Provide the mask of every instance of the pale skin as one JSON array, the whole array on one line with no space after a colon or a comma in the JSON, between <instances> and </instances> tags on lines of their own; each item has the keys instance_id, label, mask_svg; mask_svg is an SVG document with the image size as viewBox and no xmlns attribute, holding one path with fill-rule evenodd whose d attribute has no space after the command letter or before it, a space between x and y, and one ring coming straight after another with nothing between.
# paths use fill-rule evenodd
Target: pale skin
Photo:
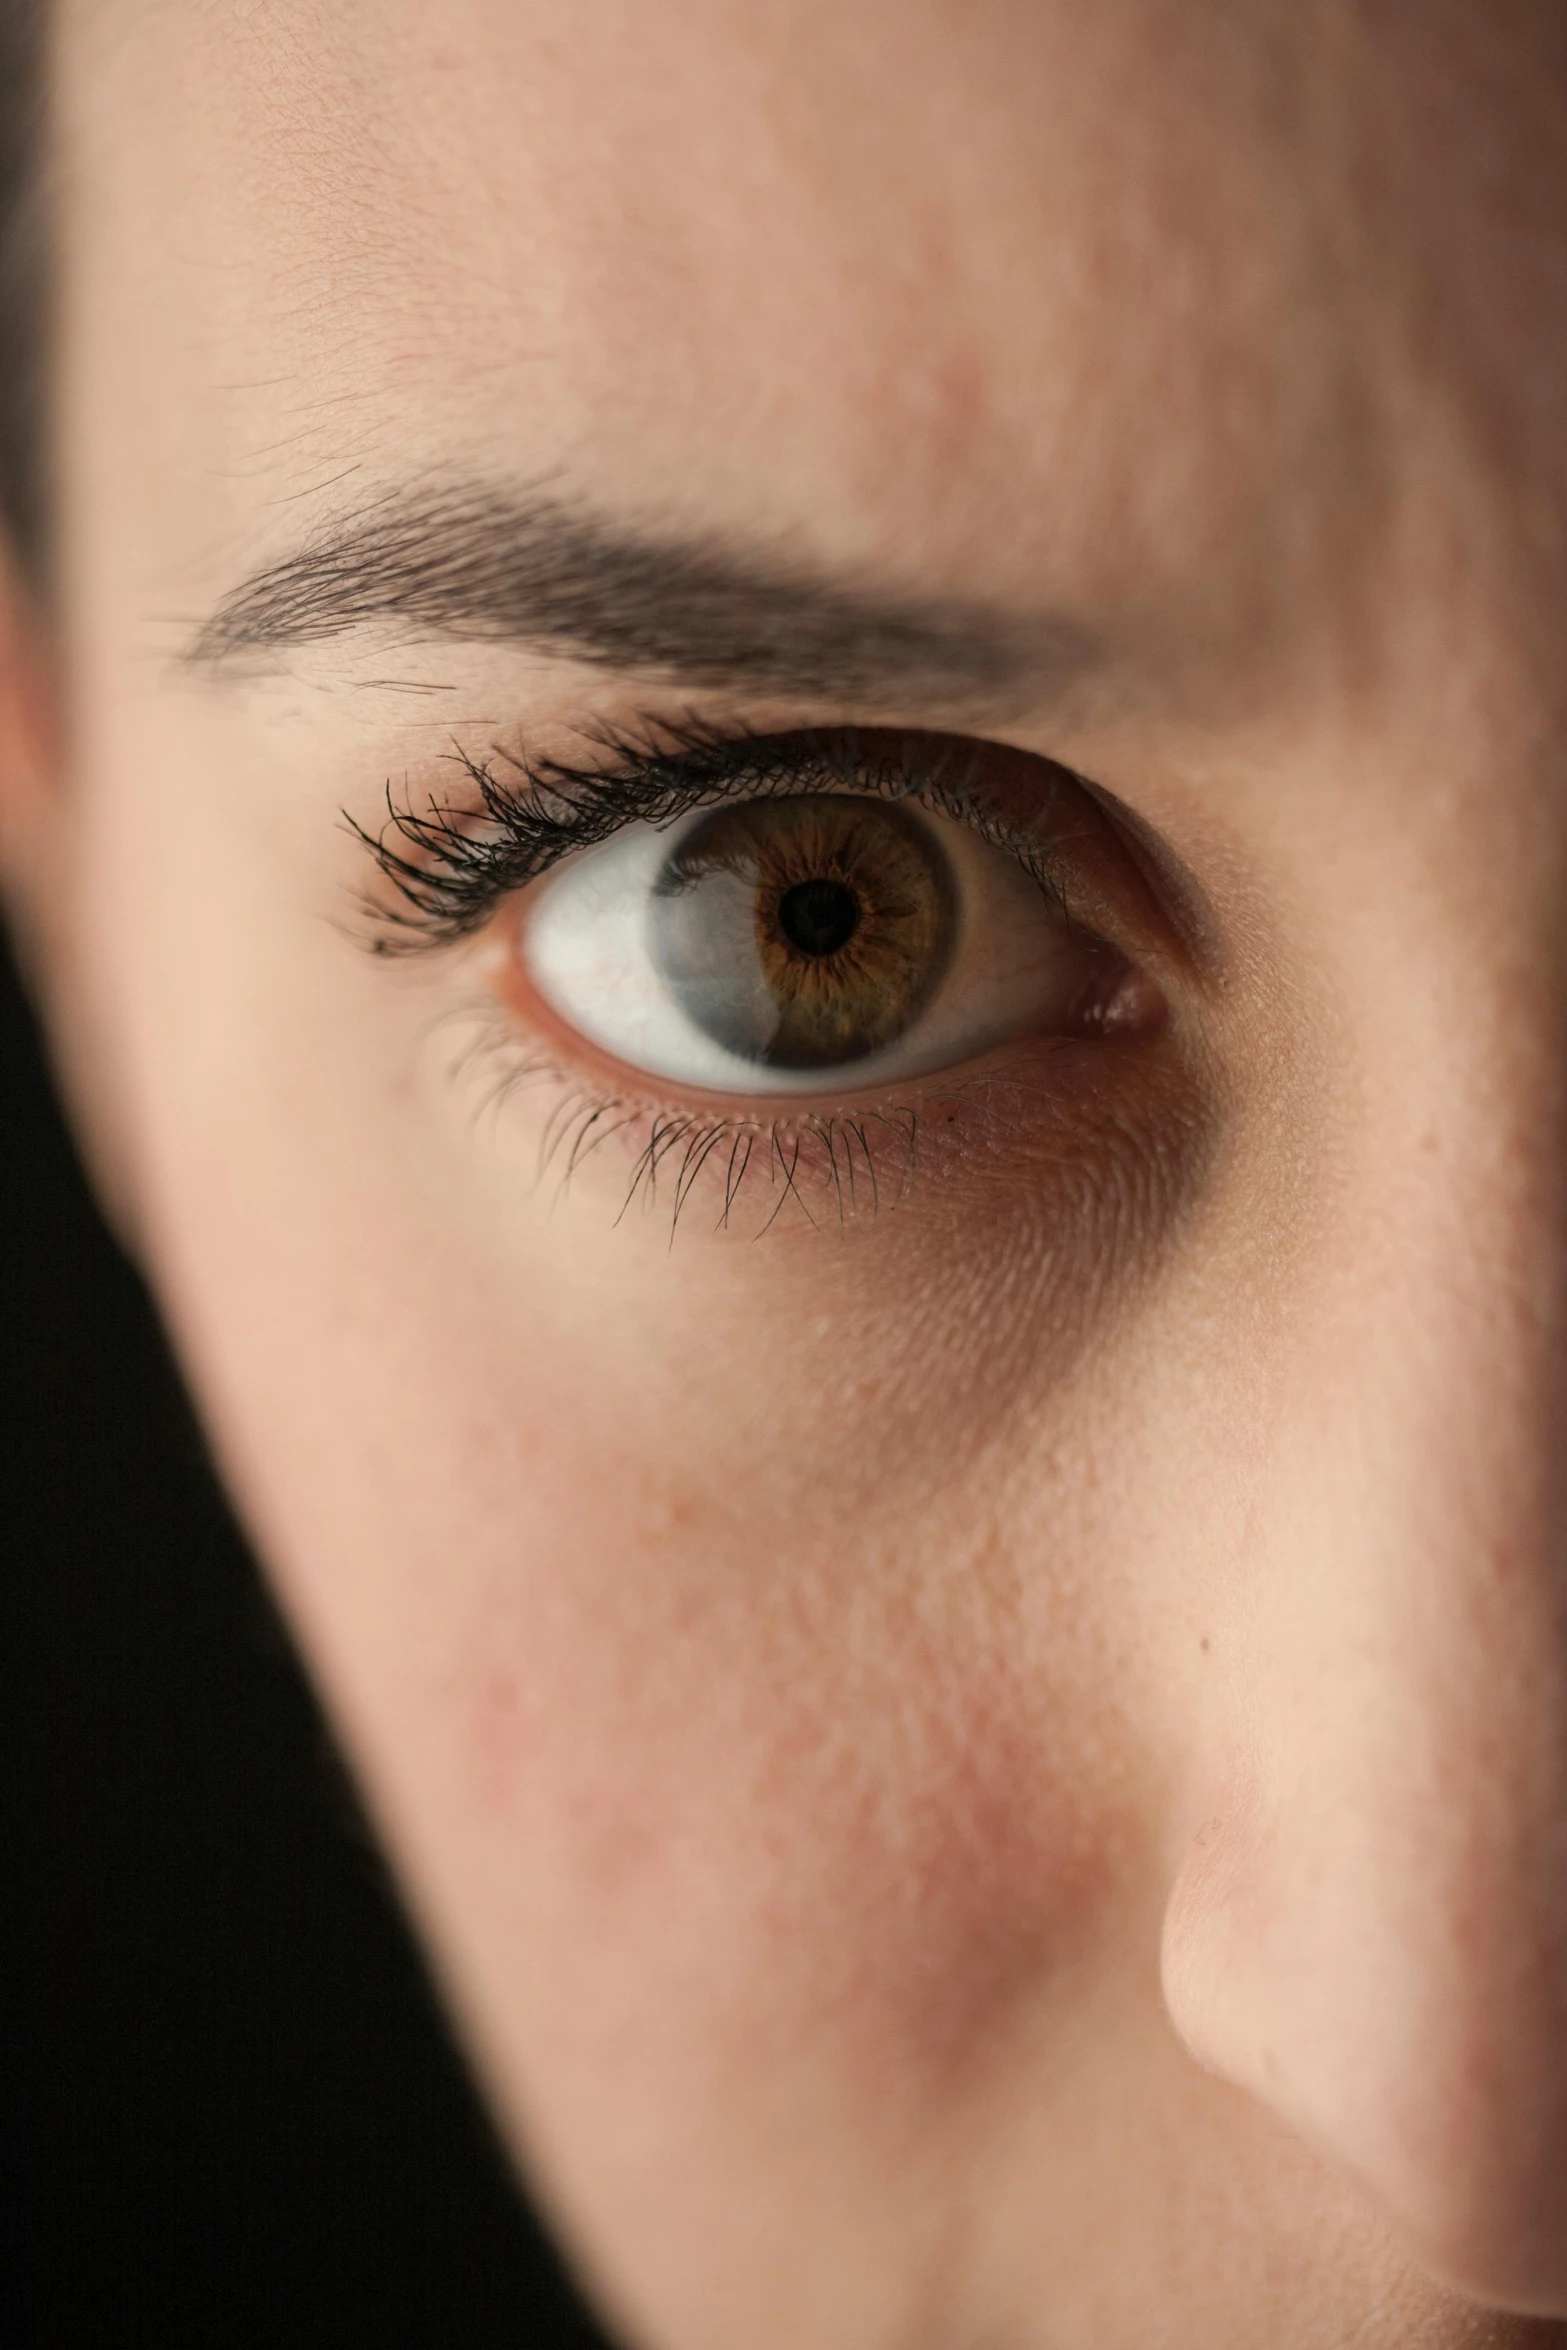
<instances>
[{"instance_id":1,"label":"pale skin","mask_svg":"<svg viewBox=\"0 0 1567 2350\"><path fill-rule=\"evenodd\" d=\"M13 593L0 673L0 838L10 895L100 1187L161 1295L224 1467L357 1770L494 2106L612 2323L655 2350L1291 2350L1567 2340L1567 1494L1562 1490L1567 578L1567 45L1556 8L967 0L364 0L258 9L70 0L58 16L57 600L46 630ZM539 1163L563 1087L603 1084L603 1055L551 1029L546 1073L494 1100L454 1042L479 989L522 1031L535 1015L499 973L518 908L449 950L378 960L360 913L389 780L418 807L497 743L540 756L652 714L753 731L917 727L1062 761L1107 796L1118 844L1078 886L1165 1015L965 1088L922 1078L850 1103L883 1136L919 1124L912 1172L872 1139L848 1204L818 1145L783 1196L770 1139L726 1223L720 1148L677 1215L655 1182L622 1214L651 1121L708 1113L669 1081L616 1079L623 1129L562 1174ZM800 584L838 615L786 673L721 679L671 654L372 614L236 653L208 629L257 572L390 501L446 484ZM851 605L963 618L901 663L841 617Z\"/></svg>"}]
</instances>

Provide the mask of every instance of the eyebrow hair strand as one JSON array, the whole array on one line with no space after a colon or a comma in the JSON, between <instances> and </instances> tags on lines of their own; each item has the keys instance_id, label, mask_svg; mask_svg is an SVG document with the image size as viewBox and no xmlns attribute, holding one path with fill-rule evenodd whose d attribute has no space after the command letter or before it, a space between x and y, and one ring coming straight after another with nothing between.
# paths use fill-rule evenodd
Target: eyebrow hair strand
<instances>
[{"instance_id":1,"label":"eyebrow hair strand","mask_svg":"<svg viewBox=\"0 0 1567 2350\"><path fill-rule=\"evenodd\" d=\"M542 491L480 484L393 491L333 522L294 552L257 570L226 596L188 644L184 662L208 670L379 625L401 627L413 638L509 642L587 664L711 688L737 688L803 697L872 698L894 691L923 700L1019 701L1028 687L1060 691L1103 663L1103 650L1086 629L1062 618L1022 618L970 602L902 596L816 575L734 546L620 529L588 508Z\"/></svg>"}]
</instances>

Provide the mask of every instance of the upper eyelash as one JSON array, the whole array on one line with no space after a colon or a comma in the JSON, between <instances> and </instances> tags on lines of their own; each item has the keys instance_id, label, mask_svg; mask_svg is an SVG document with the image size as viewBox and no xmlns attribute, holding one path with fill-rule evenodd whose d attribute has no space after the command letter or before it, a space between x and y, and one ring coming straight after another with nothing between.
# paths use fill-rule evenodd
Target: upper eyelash
<instances>
[{"instance_id":1,"label":"upper eyelash","mask_svg":"<svg viewBox=\"0 0 1567 2350\"><path fill-rule=\"evenodd\" d=\"M725 733L688 718L647 722L635 733L600 728L589 737L602 761L591 765L496 751L488 761L454 750L474 795L467 806L431 799L423 815L387 791L388 823L374 835L345 812L344 820L401 903L368 902L373 953L405 953L452 943L483 928L503 900L538 879L566 855L597 845L634 821L663 825L694 808L734 798L840 790L891 798L916 798L969 825L1019 861L1067 916L1063 879L1034 834L1007 823L976 787L983 747L949 741L942 761L915 758L913 738L898 737L899 755L868 755L858 728L810 730L767 736L738 731ZM498 763L513 770L516 782L498 772Z\"/></svg>"}]
</instances>

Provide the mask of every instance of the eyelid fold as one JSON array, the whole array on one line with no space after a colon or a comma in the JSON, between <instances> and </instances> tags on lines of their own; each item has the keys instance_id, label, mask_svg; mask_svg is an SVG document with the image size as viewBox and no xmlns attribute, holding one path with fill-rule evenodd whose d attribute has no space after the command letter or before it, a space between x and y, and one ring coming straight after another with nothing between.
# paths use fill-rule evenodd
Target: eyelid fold
<instances>
[{"instance_id":1,"label":"eyelid fold","mask_svg":"<svg viewBox=\"0 0 1567 2350\"><path fill-rule=\"evenodd\" d=\"M1040 755L981 741L902 730L831 728L768 736L721 730L686 718L645 721L628 733L596 728L585 737L594 757L578 762L495 749L487 759L453 750L465 785L451 796L430 795L423 807L386 787L387 823L374 835L345 813L344 823L370 854L383 890L368 901L372 951L390 955L444 946L483 928L504 900L534 883L572 853L591 848L634 821L664 826L694 808L788 794L853 791L890 800L918 799L967 824L1016 859L1070 913L1069 896L1099 896L1084 886L1101 857L1109 819L1096 809L1081 778ZM1066 830L1055 817L1059 801L1093 817Z\"/></svg>"}]
</instances>

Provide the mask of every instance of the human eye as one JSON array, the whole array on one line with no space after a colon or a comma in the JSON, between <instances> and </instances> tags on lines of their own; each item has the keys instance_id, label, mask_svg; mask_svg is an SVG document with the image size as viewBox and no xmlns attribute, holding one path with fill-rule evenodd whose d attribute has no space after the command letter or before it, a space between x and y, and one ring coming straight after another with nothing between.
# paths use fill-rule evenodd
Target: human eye
<instances>
[{"instance_id":1,"label":"human eye","mask_svg":"<svg viewBox=\"0 0 1567 2350\"><path fill-rule=\"evenodd\" d=\"M691 813L666 828L639 821L549 877L519 929L518 952L531 984L565 1024L636 1071L716 1092L797 1095L892 1083L953 1067L1029 1028L1080 1031L1111 1016L1126 975L1099 942L1076 928L1060 898L1016 856L961 820L918 804L848 792L783 792Z\"/></svg>"},{"instance_id":2,"label":"human eye","mask_svg":"<svg viewBox=\"0 0 1567 2350\"><path fill-rule=\"evenodd\" d=\"M685 722L593 738L588 762L508 756L462 763L468 795L392 807L390 825L368 844L395 897L383 907L375 942L385 951L481 942L490 999L502 1009L501 1050L527 1055L530 1074L572 1075L598 1140L608 1113L642 1108L703 1153L727 1132L823 1138L833 1167L832 1121L864 1112L916 1120L919 1091L1020 1081L1016 1054L1054 1044L1126 1049L1157 1038L1167 1025L1167 999L1140 946L1155 935L1147 884L1088 785L1050 760L1005 746L910 731L841 729L725 736Z\"/></svg>"}]
</instances>

